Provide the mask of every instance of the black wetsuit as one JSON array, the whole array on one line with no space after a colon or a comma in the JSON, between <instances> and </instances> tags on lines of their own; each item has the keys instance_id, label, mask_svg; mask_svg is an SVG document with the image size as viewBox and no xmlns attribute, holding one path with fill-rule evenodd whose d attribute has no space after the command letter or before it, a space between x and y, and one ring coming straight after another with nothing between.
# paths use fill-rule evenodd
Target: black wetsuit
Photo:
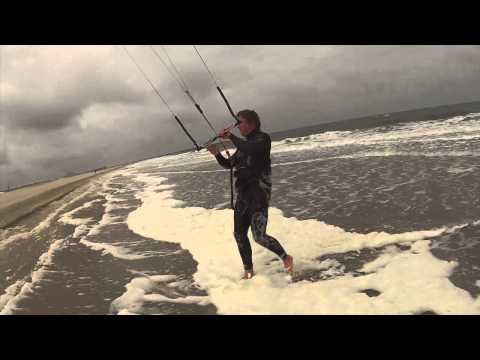
<instances>
[{"instance_id":1,"label":"black wetsuit","mask_svg":"<svg viewBox=\"0 0 480 360\"><path fill-rule=\"evenodd\" d=\"M255 241L259 244L273 252L283 260L287 255L284 249L276 239L266 234L269 202L271 197L271 164L270 160L271 140L268 134L256 130L245 137L244 141L232 134L230 139L238 150L229 160L218 154L216 158L220 165L225 168L234 168L235 186L237 196L234 211L234 236L237 243L245 270L253 270L252 252L247 233L250 226Z\"/></svg>"}]
</instances>

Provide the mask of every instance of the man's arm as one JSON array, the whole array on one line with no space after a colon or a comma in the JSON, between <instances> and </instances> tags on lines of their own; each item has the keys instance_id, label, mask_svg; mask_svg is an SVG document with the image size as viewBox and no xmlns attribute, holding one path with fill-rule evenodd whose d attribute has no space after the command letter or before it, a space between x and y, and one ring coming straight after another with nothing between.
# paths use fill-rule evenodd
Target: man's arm
<instances>
[{"instance_id":1,"label":"man's arm","mask_svg":"<svg viewBox=\"0 0 480 360\"><path fill-rule=\"evenodd\" d=\"M220 152L219 153L215 155L215 157L217 161L223 168L227 169L231 169L232 167L232 165L230 161L231 160L233 159L233 155L230 159L230 160L223 157Z\"/></svg>"},{"instance_id":2,"label":"man's arm","mask_svg":"<svg viewBox=\"0 0 480 360\"><path fill-rule=\"evenodd\" d=\"M260 134L253 139L249 141L243 140L234 135L230 133L229 138L238 150L246 154L252 155L261 153L267 151L269 143L269 139L265 136Z\"/></svg>"},{"instance_id":3,"label":"man's arm","mask_svg":"<svg viewBox=\"0 0 480 360\"><path fill-rule=\"evenodd\" d=\"M236 151L229 159L224 158L219 150L216 145L212 144L210 144L207 148L208 151L213 155L214 155L217 161L222 167L226 169L230 169L235 165L235 161L237 153Z\"/></svg>"}]
</instances>

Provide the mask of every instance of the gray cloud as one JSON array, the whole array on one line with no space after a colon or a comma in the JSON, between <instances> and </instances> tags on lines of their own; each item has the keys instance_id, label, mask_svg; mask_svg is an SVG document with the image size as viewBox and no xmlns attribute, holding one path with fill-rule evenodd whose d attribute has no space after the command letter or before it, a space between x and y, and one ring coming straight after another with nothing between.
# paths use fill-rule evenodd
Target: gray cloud
<instances>
[{"instance_id":1,"label":"gray cloud","mask_svg":"<svg viewBox=\"0 0 480 360\"><path fill-rule=\"evenodd\" d=\"M0 190L8 177L10 183L26 183L115 163L122 163L192 147L190 142L132 63L119 48L104 46L60 46L3 47L1 95L2 115L6 129L9 156L0 154L1 171ZM367 115L443 104L477 100L480 92L480 46L198 46L236 110L253 107L260 113L265 130L277 131ZM211 131L161 63L146 47L128 46L130 50L191 133L201 143L212 136ZM168 46L169 51L192 91L214 125L219 128L232 121L207 72L191 47Z\"/></svg>"},{"instance_id":2,"label":"gray cloud","mask_svg":"<svg viewBox=\"0 0 480 360\"><path fill-rule=\"evenodd\" d=\"M459 47L455 48L443 47L413 47L410 51L397 46L378 50L359 47L348 54L346 49L328 58L311 60L309 70L318 69L311 75L312 85L292 86L293 81L288 84L280 83L273 88L267 88L260 107L267 114L274 114L275 122L273 129L277 127L285 129L291 128L295 125L302 126L306 123L313 124L385 112L399 111L414 108L459 102L479 100L480 80L480 62L474 60L480 58L480 49L476 47ZM294 125L292 119L296 120Z\"/></svg>"},{"instance_id":3,"label":"gray cloud","mask_svg":"<svg viewBox=\"0 0 480 360\"><path fill-rule=\"evenodd\" d=\"M83 106L67 107L57 104L9 104L4 107L7 127L11 130L20 129L38 131L49 131L59 129L70 126L77 116L81 113Z\"/></svg>"},{"instance_id":4,"label":"gray cloud","mask_svg":"<svg viewBox=\"0 0 480 360\"><path fill-rule=\"evenodd\" d=\"M0 150L0 166L4 166L9 164L10 162L8 157L6 151Z\"/></svg>"},{"instance_id":5,"label":"gray cloud","mask_svg":"<svg viewBox=\"0 0 480 360\"><path fill-rule=\"evenodd\" d=\"M3 112L7 127L12 128L40 131L49 131L71 126L77 120L79 115L90 105L106 103L141 104L145 99L145 93L135 91L120 79L109 78L88 68L72 77L69 84L60 84L48 98L42 97L41 89L38 97L33 96L24 98L15 98L10 101L8 99L3 101Z\"/></svg>"}]
</instances>

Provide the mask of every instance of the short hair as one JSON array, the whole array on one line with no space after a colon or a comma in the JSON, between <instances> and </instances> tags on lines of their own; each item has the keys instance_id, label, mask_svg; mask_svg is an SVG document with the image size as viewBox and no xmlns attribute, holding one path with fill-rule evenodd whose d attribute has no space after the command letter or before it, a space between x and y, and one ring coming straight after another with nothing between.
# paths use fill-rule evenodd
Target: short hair
<instances>
[{"instance_id":1,"label":"short hair","mask_svg":"<svg viewBox=\"0 0 480 360\"><path fill-rule=\"evenodd\" d=\"M246 109L238 112L237 117L241 117L240 116L247 120L250 123L254 123L256 127L256 129L260 129L261 125L260 119L257 113L253 110Z\"/></svg>"}]
</instances>

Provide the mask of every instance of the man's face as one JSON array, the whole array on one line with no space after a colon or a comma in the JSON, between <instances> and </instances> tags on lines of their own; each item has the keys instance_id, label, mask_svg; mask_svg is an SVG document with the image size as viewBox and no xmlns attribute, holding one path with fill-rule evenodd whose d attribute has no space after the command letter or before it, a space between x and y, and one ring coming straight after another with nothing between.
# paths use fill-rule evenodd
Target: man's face
<instances>
[{"instance_id":1,"label":"man's face","mask_svg":"<svg viewBox=\"0 0 480 360\"><path fill-rule=\"evenodd\" d=\"M255 126L253 123L247 122L249 121L241 116L239 118L240 123L239 126L239 130L242 136L246 136L252 132L255 128Z\"/></svg>"}]
</instances>

